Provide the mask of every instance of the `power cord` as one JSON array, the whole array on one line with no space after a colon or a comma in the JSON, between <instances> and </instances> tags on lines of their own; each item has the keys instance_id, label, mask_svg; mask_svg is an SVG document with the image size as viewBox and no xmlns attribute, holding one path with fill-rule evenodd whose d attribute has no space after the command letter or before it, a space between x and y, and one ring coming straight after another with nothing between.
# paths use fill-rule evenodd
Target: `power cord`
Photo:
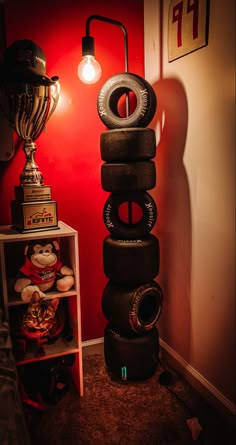
<instances>
[{"instance_id":1,"label":"power cord","mask_svg":"<svg viewBox=\"0 0 236 445\"><path fill-rule=\"evenodd\" d=\"M192 435L192 438L194 441L197 440L203 445L204 445L204 442L203 429L199 421L199 420L194 414L189 406L180 398L178 394L171 389L169 385L172 383L172 376L171 372L167 370L159 358L160 367L161 366L163 370L159 376L159 381L160 385L166 387L166 388L188 412L191 417L186 420L187 425Z\"/></svg>"}]
</instances>

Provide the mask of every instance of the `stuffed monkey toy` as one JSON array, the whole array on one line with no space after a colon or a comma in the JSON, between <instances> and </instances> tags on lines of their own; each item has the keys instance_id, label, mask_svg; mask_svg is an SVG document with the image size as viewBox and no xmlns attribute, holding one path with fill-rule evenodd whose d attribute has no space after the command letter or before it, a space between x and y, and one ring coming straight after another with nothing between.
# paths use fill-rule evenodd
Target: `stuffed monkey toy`
<instances>
[{"instance_id":1,"label":"stuffed monkey toy","mask_svg":"<svg viewBox=\"0 0 236 445\"><path fill-rule=\"evenodd\" d=\"M74 282L73 270L70 267L63 265L59 258L60 254L60 247L57 240L43 239L45 240L34 240L27 244L24 251L25 257L25 262L20 269L14 285L14 290L18 293L20 293L23 301L30 301L33 292L38 291L41 298L46 297L44 293L50 290L55 285L57 290L64 292L69 290L73 286Z\"/></svg>"}]
</instances>

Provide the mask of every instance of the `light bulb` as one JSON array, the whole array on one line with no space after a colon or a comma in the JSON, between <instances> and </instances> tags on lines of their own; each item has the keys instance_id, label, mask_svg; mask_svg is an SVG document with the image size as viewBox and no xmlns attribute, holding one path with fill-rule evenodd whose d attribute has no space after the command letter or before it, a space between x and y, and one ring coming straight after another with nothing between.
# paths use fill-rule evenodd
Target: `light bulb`
<instances>
[{"instance_id":1,"label":"light bulb","mask_svg":"<svg viewBox=\"0 0 236 445\"><path fill-rule=\"evenodd\" d=\"M83 83L90 84L95 83L100 79L101 75L101 67L99 63L95 58L95 57L91 55L87 55L82 58L82 60L78 66L78 76Z\"/></svg>"}]
</instances>

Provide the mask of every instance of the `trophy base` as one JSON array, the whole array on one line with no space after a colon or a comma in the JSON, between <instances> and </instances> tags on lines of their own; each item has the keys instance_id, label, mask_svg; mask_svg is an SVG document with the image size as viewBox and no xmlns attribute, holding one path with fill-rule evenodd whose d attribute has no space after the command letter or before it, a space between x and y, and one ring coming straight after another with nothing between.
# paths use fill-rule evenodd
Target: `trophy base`
<instances>
[{"instance_id":1,"label":"trophy base","mask_svg":"<svg viewBox=\"0 0 236 445\"><path fill-rule=\"evenodd\" d=\"M22 202L15 200L11 202L12 228L21 233L26 233L38 231L43 231L55 229L59 229L58 225L57 212L57 202L52 200L50 201Z\"/></svg>"},{"instance_id":2,"label":"trophy base","mask_svg":"<svg viewBox=\"0 0 236 445\"><path fill-rule=\"evenodd\" d=\"M16 186L14 187L15 193L15 199L18 201L24 202L39 201L47 201L51 200L51 187L49 186L43 185L37 186L32 185L28 186Z\"/></svg>"}]
</instances>

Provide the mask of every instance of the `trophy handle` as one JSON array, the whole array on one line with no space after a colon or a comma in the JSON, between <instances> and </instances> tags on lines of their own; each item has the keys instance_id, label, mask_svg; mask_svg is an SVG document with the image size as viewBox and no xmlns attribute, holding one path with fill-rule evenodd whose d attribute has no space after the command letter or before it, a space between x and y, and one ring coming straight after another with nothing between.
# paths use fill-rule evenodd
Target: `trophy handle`
<instances>
[{"instance_id":1,"label":"trophy handle","mask_svg":"<svg viewBox=\"0 0 236 445\"><path fill-rule=\"evenodd\" d=\"M57 106L59 98L60 92L60 84L61 83L57 82L55 84L50 86L50 92L52 100L50 103L50 108L48 118L49 121L49 119L55 110L55 109Z\"/></svg>"}]
</instances>

